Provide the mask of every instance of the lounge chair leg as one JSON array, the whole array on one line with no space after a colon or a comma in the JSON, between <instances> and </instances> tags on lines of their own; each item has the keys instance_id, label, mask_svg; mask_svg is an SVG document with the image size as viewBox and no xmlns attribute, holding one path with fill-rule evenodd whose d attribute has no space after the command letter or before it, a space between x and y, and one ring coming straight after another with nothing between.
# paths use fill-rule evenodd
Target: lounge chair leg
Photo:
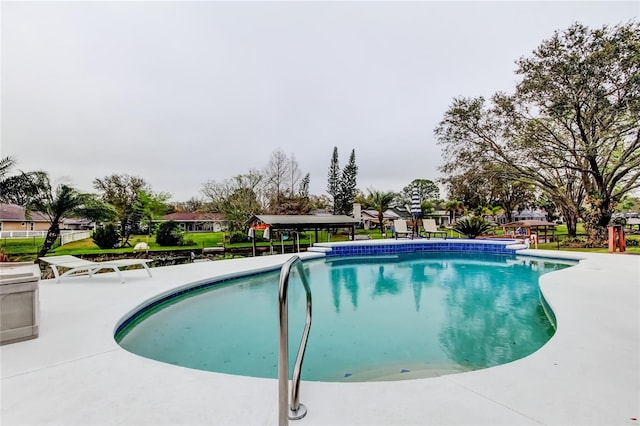
<instances>
[{"instance_id":1,"label":"lounge chair leg","mask_svg":"<svg viewBox=\"0 0 640 426\"><path fill-rule=\"evenodd\" d=\"M142 265L146 270L150 278L151 276L152 278L152 274L150 269L146 263L147 262L143 262L141 263Z\"/></svg>"},{"instance_id":2,"label":"lounge chair leg","mask_svg":"<svg viewBox=\"0 0 640 426\"><path fill-rule=\"evenodd\" d=\"M60 283L60 276L56 266L54 265L50 265L55 277L56 283Z\"/></svg>"},{"instance_id":3,"label":"lounge chair leg","mask_svg":"<svg viewBox=\"0 0 640 426\"><path fill-rule=\"evenodd\" d=\"M125 284L125 281L124 277L123 277L121 272L118 267L113 267L113 270L117 273L119 278L120 278L121 283Z\"/></svg>"}]
</instances>

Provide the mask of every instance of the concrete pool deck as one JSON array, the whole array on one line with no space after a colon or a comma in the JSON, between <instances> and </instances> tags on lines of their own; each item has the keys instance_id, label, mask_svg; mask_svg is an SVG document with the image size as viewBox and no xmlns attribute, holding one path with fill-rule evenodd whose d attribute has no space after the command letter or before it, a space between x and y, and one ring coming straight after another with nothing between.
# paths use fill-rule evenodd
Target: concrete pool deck
<instances>
[{"instance_id":1,"label":"concrete pool deck","mask_svg":"<svg viewBox=\"0 0 640 426\"><path fill-rule=\"evenodd\" d=\"M308 407L307 416L291 425L498 425L555 424L640 425L640 325L640 256L528 250L521 250L520 254L582 260L579 265L542 276L540 286L556 317L559 326L553 338L538 351L521 360L488 369L432 378L388 382L344 383L301 382L300 401ZM120 348L112 336L121 319L149 299L182 285L249 270L269 269L281 264L292 255L288 254L154 268L150 279L143 270L123 271L127 284L121 284L115 273L69 278L56 285L53 279L40 282L40 335L37 339L1 346L1 407L1 425L278 425L278 380L220 374L179 367L139 357ZM303 259L323 255L309 252L300 254Z\"/></svg>"}]
</instances>

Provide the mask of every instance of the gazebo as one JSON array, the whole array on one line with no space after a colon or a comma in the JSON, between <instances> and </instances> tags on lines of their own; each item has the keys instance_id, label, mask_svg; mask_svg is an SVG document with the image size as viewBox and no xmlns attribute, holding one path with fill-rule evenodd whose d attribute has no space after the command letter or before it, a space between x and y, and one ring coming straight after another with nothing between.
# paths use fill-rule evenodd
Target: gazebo
<instances>
[{"instance_id":1,"label":"gazebo","mask_svg":"<svg viewBox=\"0 0 640 426\"><path fill-rule=\"evenodd\" d=\"M515 237L521 236L522 237L529 237L534 233L540 241L540 232L544 232L544 241L548 243L548 231L551 231L551 235L553 236L555 232L555 224L553 223L541 220L521 220L519 221L513 222L503 225L504 235L509 235Z\"/></svg>"},{"instance_id":2,"label":"gazebo","mask_svg":"<svg viewBox=\"0 0 640 426\"><path fill-rule=\"evenodd\" d=\"M640 218L629 218L627 222L628 227L628 231L629 233L640 232ZM635 226L639 227L638 228L637 232L636 230L635 232L633 228Z\"/></svg>"},{"instance_id":3,"label":"gazebo","mask_svg":"<svg viewBox=\"0 0 640 426\"><path fill-rule=\"evenodd\" d=\"M318 230L340 228L350 228L351 239L354 239L355 231L355 226L359 224L361 220L345 215L328 215L324 216L308 215L255 215L247 222L250 230L264 230L267 234L271 246L272 243L271 230L284 231L292 231L299 232L309 230L315 231L315 241L318 242ZM256 246L255 238L253 238L253 252L255 257Z\"/></svg>"}]
</instances>

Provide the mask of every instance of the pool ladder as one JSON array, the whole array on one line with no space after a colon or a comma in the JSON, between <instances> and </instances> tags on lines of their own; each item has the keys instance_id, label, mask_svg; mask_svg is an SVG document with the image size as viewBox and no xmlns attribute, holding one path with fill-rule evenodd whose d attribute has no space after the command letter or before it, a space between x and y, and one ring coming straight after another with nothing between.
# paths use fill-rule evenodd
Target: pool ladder
<instances>
[{"instance_id":1,"label":"pool ladder","mask_svg":"<svg viewBox=\"0 0 640 426\"><path fill-rule=\"evenodd\" d=\"M297 420L303 418L307 412L306 407L299 402L299 390L301 369L310 329L312 316L312 298L308 280L303 268L302 262L298 256L294 256L282 265L279 284L279 356L278 369L279 391L279 426L288 426L288 419ZM290 271L293 266L296 266L306 292L306 322L293 371L291 397L291 403L289 404L288 390L289 386L288 375L289 365L288 342L288 311L287 296Z\"/></svg>"}]
</instances>

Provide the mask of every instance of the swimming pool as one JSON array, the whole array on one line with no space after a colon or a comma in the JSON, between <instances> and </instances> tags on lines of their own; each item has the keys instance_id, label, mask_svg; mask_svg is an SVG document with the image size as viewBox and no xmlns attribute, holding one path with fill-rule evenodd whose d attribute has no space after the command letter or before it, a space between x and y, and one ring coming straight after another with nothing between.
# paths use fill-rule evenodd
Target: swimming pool
<instances>
[{"instance_id":1,"label":"swimming pool","mask_svg":"<svg viewBox=\"0 0 640 426\"><path fill-rule=\"evenodd\" d=\"M362 257L337 257L305 262L314 297L314 318L302 375L304 380L331 381L359 381L392 380L434 376L485 368L519 359L537 350L554 334L540 302L537 280L544 273L568 267L567 263L504 255L436 252ZM123 348L142 356L186 367L233 374L275 378L277 374L277 296L278 270L203 287L168 300L143 312L118 330L116 338ZM290 357L294 357L304 320L304 292L294 273L289 290Z\"/></svg>"}]
</instances>

